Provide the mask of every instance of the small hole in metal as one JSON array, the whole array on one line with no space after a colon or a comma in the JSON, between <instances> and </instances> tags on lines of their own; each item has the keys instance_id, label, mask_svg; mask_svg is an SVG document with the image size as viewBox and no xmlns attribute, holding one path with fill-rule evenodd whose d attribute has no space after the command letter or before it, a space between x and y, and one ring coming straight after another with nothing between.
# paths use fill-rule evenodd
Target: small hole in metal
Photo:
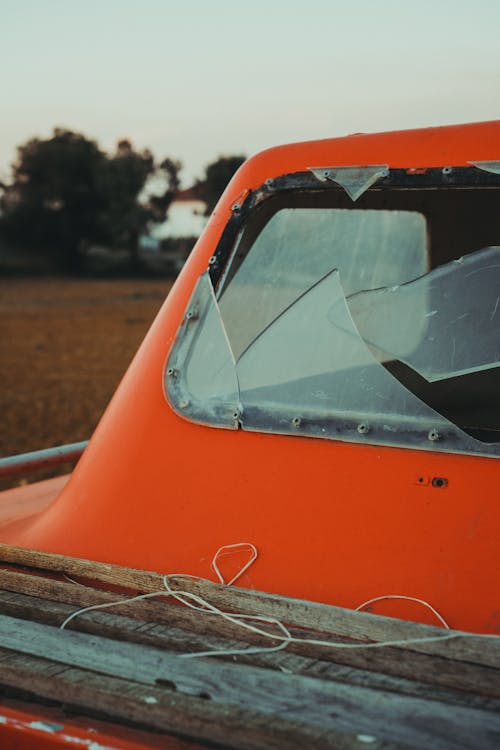
<instances>
[{"instance_id":1,"label":"small hole in metal","mask_svg":"<svg viewBox=\"0 0 500 750\"><path fill-rule=\"evenodd\" d=\"M443 477L434 477L431 483L433 487L440 488L447 486L448 482L447 478Z\"/></svg>"},{"instance_id":2,"label":"small hole in metal","mask_svg":"<svg viewBox=\"0 0 500 750\"><path fill-rule=\"evenodd\" d=\"M216 262L216 258L217 257L213 256L209 259L209 265L214 265Z\"/></svg>"}]
</instances>

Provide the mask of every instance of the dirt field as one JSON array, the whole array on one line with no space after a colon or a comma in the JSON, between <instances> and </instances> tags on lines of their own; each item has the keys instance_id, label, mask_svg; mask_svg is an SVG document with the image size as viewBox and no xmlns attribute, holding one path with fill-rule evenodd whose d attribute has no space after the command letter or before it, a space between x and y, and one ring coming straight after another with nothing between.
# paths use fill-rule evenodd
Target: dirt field
<instances>
[{"instance_id":1,"label":"dirt field","mask_svg":"<svg viewBox=\"0 0 500 750\"><path fill-rule=\"evenodd\" d=\"M4 456L87 439L91 434L125 370L171 286L167 280L120 280L0 279L0 455ZM69 470L65 467L58 471L39 473L28 477L29 481ZM20 480L0 480L0 489L18 484Z\"/></svg>"}]
</instances>

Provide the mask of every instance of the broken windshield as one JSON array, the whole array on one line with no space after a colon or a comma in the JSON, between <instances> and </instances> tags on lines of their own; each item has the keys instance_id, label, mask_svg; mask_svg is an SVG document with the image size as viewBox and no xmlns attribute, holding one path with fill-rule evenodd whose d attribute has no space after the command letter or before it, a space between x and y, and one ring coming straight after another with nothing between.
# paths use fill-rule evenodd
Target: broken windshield
<instances>
[{"instance_id":1,"label":"broken windshield","mask_svg":"<svg viewBox=\"0 0 500 750\"><path fill-rule=\"evenodd\" d=\"M315 414L319 417L335 414L353 413L361 419L384 414L388 423L394 415L403 415L415 420L423 418L431 422L442 422L438 415L405 388L377 362L357 332L347 306L338 271L334 269L286 309L242 354L235 365L243 410L249 406L258 407L265 403L272 409L288 415L290 423L304 414ZM334 326L328 312L334 311Z\"/></svg>"},{"instance_id":2,"label":"broken windshield","mask_svg":"<svg viewBox=\"0 0 500 750\"><path fill-rule=\"evenodd\" d=\"M408 365L430 382L448 379L496 367L500 365L500 310L500 247L489 247L441 266L422 277L401 285L359 292L346 298L358 332L371 348L377 350L377 358L381 361L396 359ZM338 312L333 304L329 314L332 324L338 325Z\"/></svg>"},{"instance_id":3,"label":"broken windshield","mask_svg":"<svg viewBox=\"0 0 500 750\"><path fill-rule=\"evenodd\" d=\"M305 291L335 267L340 269L342 284L347 294L360 290L401 283L426 272L428 265L426 221L419 212L345 209L299 209L282 209L272 217L256 240L218 296L219 306L235 357L239 356L265 327Z\"/></svg>"},{"instance_id":4,"label":"broken windshield","mask_svg":"<svg viewBox=\"0 0 500 750\"><path fill-rule=\"evenodd\" d=\"M192 298L168 363L167 388L171 404L187 418L214 426L414 447L455 452L500 454L498 415L500 410L498 317L500 304L500 246L490 246L433 267L427 220L419 211L360 208L284 208L270 215L249 240L241 237L216 292L207 272L202 276ZM446 257L436 243L434 257Z\"/></svg>"}]
</instances>

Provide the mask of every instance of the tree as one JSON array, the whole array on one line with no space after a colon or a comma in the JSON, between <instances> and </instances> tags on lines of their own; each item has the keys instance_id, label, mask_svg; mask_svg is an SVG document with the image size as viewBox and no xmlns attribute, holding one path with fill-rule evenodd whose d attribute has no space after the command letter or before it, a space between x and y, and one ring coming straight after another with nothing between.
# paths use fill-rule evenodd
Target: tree
<instances>
[{"instance_id":1,"label":"tree","mask_svg":"<svg viewBox=\"0 0 500 750\"><path fill-rule=\"evenodd\" d=\"M78 270L83 242L95 240L97 232L97 217L103 206L97 183L97 174L106 158L95 142L70 131L56 129L52 138L44 141L36 138L19 147L16 161L13 165L13 182L6 187L2 200L2 224L7 237L13 241L32 247L40 247L55 254L63 265L72 270Z\"/></svg>"},{"instance_id":2,"label":"tree","mask_svg":"<svg viewBox=\"0 0 500 750\"><path fill-rule=\"evenodd\" d=\"M134 150L130 141L124 139L118 142L115 154L107 158L100 172L100 184L105 197L100 229L103 243L113 246L129 248L133 268L137 269L140 265L138 250L139 237L154 223L160 223L165 220L169 207L179 188L179 176L181 163L168 158L156 166L153 156L149 150L138 152ZM162 193L145 195L145 189L148 181L153 175L162 186Z\"/></svg>"},{"instance_id":3,"label":"tree","mask_svg":"<svg viewBox=\"0 0 500 750\"><path fill-rule=\"evenodd\" d=\"M36 138L19 147L17 159L12 168L13 180L4 189L0 204L1 221L4 234L12 242L36 249L40 248L55 256L63 269L78 273L81 269L87 248L95 242L111 247L128 247L134 265L138 263L138 239L152 221L164 221L169 206L178 188L180 163L167 159L157 166L150 151L136 151L128 140L119 141L115 154L106 155L95 142L78 133L69 130L56 128L51 138L44 140ZM164 187L163 193L148 200L144 193L144 188L149 178L156 174L162 174Z\"/></svg>"},{"instance_id":4,"label":"tree","mask_svg":"<svg viewBox=\"0 0 500 750\"><path fill-rule=\"evenodd\" d=\"M206 203L205 215L210 215L228 183L237 170L247 158L243 155L233 155L231 156L221 156L215 161L206 166L204 178L195 184L195 191L198 198Z\"/></svg>"}]
</instances>

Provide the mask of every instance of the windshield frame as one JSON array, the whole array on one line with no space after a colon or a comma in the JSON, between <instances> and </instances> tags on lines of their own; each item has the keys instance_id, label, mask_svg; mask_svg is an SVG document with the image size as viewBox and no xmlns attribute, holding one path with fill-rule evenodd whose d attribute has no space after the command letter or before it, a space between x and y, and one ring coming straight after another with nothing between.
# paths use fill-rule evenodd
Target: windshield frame
<instances>
[{"instance_id":1,"label":"windshield frame","mask_svg":"<svg viewBox=\"0 0 500 750\"><path fill-rule=\"evenodd\" d=\"M267 179L263 184L248 193L242 203L233 205L232 214L210 259L208 269L215 292L219 296L219 287L223 284L233 256L238 246L238 242L251 214L267 200L291 191L327 193L332 192L340 193L344 190L334 182L325 183L317 178L311 169ZM382 190L415 190L457 188L465 189L484 188L500 188L500 173L486 170L475 166L466 167L460 166L445 166L437 168L388 168L385 176L381 177L375 184L369 187L370 193Z\"/></svg>"},{"instance_id":2,"label":"windshield frame","mask_svg":"<svg viewBox=\"0 0 500 750\"><path fill-rule=\"evenodd\" d=\"M382 436L358 414L354 412L321 417L302 412L283 428L283 416L255 405L244 406L232 398L224 405L223 414L203 414L203 406L187 392L181 376L188 354L192 350L196 336L192 321L185 317L167 364L166 391L171 405L181 416L198 423L231 429L241 428L253 431L319 437L359 443L396 445L402 447L446 452L500 456L500 443L487 443L472 437L437 412L435 423L417 425L411 418L398 425L396 438ZM248 194L241 206L236 205L209 264L207 275L213 289L211 304L217 306L217 315L224 326L217 303L222 291L230 281L233 264L240 242L256 213L266 206L269 199L288 193L341 193L343 189L339 184L321 182L312 170L269 179L257 189ZM475 167L445 167L422 170L391 169L367 189L371 192L385 190L432 190L488 188L500 188L500 174ZM191 298L187 311L196 306L196 301ZM389 433L395 433L390 424ZM181 405L190 404L189 409Z\"/></svg>"}]
</instances>

